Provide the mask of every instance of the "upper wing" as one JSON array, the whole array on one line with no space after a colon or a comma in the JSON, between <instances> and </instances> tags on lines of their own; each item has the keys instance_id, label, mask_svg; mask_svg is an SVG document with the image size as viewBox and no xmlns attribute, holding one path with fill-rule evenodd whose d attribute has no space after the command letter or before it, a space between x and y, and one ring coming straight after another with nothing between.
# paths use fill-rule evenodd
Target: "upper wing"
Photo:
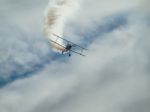
<instances>
[{"instance_id":1,"label":"upper wing","mask_svg":"<svg viewBox=\"0 0 150 112\"><path fill-rule=\"evenodd\" d=\"M59 46L64 48L65 50L66 48L66 47L58 43L57 42L50 39L49 40L48 38L49 42L53 42L55 44L59 45Z\"/></svg>"},{"instance_id":2,"label":"upper wing","mask_svg":"<svg viewBox=\"0 0 150 112\"><path fill-rule=\"evenodd\" d=\"M70 41L68 41L68 40L61 37L53 33L53 35L59 38L60 38L65 41L72 44L74 48L75 47L77 46L84 50L89 50L85 48L74 43Z\"/></svg>"},{"instance_id":3,"label":"upper wing","mask_svg":"<svg viewBox=\"0 0 150 112\"><path fill-rule=\"evenodd\" d=\"M65 46L62 45L50 39L48 40L58 45L59 46L64 48L65 49L66 49ZM82 56L86 56L85 55L79 52L73 50L69 50L72 52L78 54Z\"/></svg>"},{"instance_id":4,"label":"upper wing","mask_svg":"<svg viewBox=\"0 0 150 112\"><path fill-rule=\"evenodd\" d=\"M82 47L78 45L73 43L74 42L68 41L68 40L61 37L55 34L52 34L55 36L65 41L66 42L68 43L66 44L71 44L72 46L72 47L69 51L80 55L82 56L86 56L82 53L84 51L82 50L87 50L87 49ZM63 49L67 49L66 48L65 46L60 44L56 41L49 39L50 42L52 42L57 45L63 48ZM56 40L57 40L57 39L56 38Z\"/></svg>"},{"instance_id":5,"label":"upper wing","mask_svg":"<svg viewBox=\"0 0 150 112\"><path fill-rule=\"evenodd\" d=\"M54 43L61 47L64 47L62 48L66 49L65 46L62 45L50 39L49 40L49 41ZM70 51L74 53L78 54L82 56L86 56L85 55L79 52L75 51L71 49Z\"/></svg>"}]
</instances>

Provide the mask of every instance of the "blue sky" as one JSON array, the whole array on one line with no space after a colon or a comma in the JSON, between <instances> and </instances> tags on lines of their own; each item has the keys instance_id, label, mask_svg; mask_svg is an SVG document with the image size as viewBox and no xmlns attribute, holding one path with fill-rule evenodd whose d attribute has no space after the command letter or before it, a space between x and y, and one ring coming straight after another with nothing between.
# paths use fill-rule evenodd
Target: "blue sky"
<instances>
[{"instance_id":1,"label":"blue sky","mask_svg":"<svg viewBox=\"0 0 150 112\"><path fill-rule=\"evenodd\" d=\"M150 22L149 20L150 16L149 12L148 1L133 0L129 1L129 0L123 2L120 0L100 0L77 0L78 6L78 10L70 17L65 19L63 33L65 38L88 48L87 55L85 58L74 54L69 58L53 51L52 50L47 40L43 34L43 29L44 13L45 9L48 5L48 0L30 0L22 1L16 0L12 1L6 0L1 0L0 9L0 23L2 27L0 27L0 98L0 109L4 112L42 112L40 111L49 112L84 112L82 111L91 112L97 112L101 111L106 112L110 112L115 111L122 112L126 111L131 112L149 112L150 96L150 91L148 86L150 81L149 72L150 65L149 61L150 53L149 48ZM55 0L58 1L67 1L65 0ZM66 2L70 2L73 0L69 0Z\"/></svg>"}]
</instances>

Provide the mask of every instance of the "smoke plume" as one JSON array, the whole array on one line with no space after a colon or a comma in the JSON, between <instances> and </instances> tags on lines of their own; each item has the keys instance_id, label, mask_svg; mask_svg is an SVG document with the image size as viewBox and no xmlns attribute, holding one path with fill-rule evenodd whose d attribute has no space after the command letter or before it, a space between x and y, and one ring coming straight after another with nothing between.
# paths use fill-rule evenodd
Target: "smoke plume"
<instances>
[{"instance_id":1,"label":"smoke plume","mask_svg":"<svg viewBox=\"0 0 150 112\"><path fill-rule=\"evenodd\" d=\"M54 41L64 46L64 43L62 39L58 39L55 35L52 34L56 34L62 37L63 35L63 31L65 23L71 15L78 7L78 2L73 0L53 0L55 1L50 1L45 11L44 24L44 33L46 37L50 40ZM56 44L52 42L51 43L53 50L58 51L63 50L62 47L57 44Z\"/></svg>"}]
</instances>

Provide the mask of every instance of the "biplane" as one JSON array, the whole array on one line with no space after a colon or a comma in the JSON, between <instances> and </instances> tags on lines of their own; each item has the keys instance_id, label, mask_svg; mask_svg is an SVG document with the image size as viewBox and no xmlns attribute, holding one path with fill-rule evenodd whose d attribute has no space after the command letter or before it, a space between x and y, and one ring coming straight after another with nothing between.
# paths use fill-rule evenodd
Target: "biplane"
<instances>
[{"instance_id":1,"label":"biplane","mask_svg":"<svg viewBox=\"0 0 150 112\"><path fill-rule=\"evenodd\" d=\"M54 48L60 51L61 51L62 54L66 54L67 53L70 57L72 52L73 53L83 56L85 56L85 54L83 54L84 49L85 50L89 50L85 48L70 41L55 34L52 35L56 37L56 38L57 39L53 40L49 38L49 42L51 43ZM64 44L59 44L61 43L57 41L59 40L60 42L60 40L64 42Z\"/></svg>"}]
</instances>

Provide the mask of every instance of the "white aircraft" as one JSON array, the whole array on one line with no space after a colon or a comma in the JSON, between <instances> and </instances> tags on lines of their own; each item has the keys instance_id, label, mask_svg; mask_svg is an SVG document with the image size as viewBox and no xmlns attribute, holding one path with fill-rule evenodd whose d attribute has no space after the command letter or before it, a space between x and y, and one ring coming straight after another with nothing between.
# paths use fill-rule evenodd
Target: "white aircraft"
<instances>
[{"instance_id":1,"label":"white aircraft","mask_svg":"<svg viewBox=\"0 0 150 112\"><path fill-rule=\"evenodd\" d=\"M62 54L68 53L69 55L70 56L71 56L71 52L78 54L82 56L86 56L82 53L84 50L89 50L76 44L70 41L68 41L68 40L61 37L55 34L53 34L56 38L56 40L55 41L51 39L49 39L50 42L54 48L62 52ZM60 39L66 43L68 44L65 45L61 44L56 41L59 39Z\"/></svg>"}]
</instances>

